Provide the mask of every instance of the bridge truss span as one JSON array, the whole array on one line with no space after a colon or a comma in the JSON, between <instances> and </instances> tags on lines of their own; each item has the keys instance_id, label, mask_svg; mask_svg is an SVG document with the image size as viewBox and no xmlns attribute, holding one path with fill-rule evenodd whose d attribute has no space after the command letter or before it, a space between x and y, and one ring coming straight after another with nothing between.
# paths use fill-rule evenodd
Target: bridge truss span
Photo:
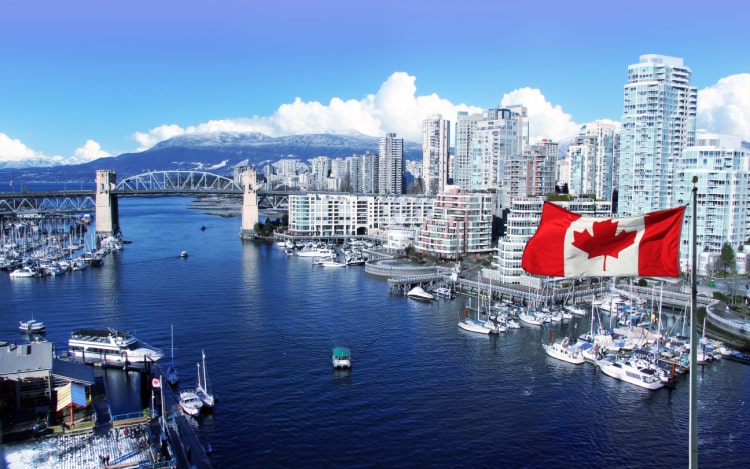
<instances>
[{"instance_id":1,"label":"bridge truss span","mask_svg":"<svg viewBox=\"0 0 750 469\"><path fill-rule=\"evenodd\" d=\"M121 195L134 194L163 194L167 193L178 194L242 194L243 189L234 180L220 175L199 171L155 171L128 177L119 182L112 192Z\"/></svg>"}]
</instances>

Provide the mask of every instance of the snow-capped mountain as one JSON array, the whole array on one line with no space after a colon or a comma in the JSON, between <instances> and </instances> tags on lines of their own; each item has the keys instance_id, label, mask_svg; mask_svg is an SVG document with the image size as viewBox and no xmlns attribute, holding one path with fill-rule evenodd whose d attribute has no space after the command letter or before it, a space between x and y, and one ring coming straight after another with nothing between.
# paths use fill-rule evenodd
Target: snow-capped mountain
<instances>
[{"instance_id":1,"label":"snow-capped mountain","mask_svg":"<svg viewBox=\"0 0 750 469\"><path fill-rule=\"evenodd\" d=\"M272 137L260 133L215 132L209 133L184 135L165 140L142 152L121 154L115 157L103 158L78 165L8 169L2 170L4 180L6 173L11 179L49 182L79 180L93 180L96 170L103 169L115 170L118 179L151 171L176 170L202 170L224 175L231 175L235 166L246 165L259 167L262 163L287 158L295 158L304 162L314 157L325 156L332 158L343 158L369 151L377 154L379 138L359 135L313 134ZM414 160L421 159L421 143L404 141L404 158Z\"/></svg>"}]
</instances>

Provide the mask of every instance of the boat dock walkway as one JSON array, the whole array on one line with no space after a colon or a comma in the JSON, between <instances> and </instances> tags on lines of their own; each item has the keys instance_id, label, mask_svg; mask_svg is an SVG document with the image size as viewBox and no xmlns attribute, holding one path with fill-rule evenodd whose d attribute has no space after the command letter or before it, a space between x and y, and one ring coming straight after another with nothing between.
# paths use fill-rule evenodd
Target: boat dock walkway
<instances>
[{"instance_id":1,"label":"boat dock walkway","mask_svg":"<svg viewBox=\"0 0 750 469\"><path fill-rule=\"evenodd\" d=\"M179 468L213 469L205 448L199 439L194 428L188 420L193 418L183 413L179 405L179 397L163 379L161 390L164 402L163 416L166 422L165 428L167 436ZM160 372L157 363L153 370L157 377Z\"/></svg>"},{"instance_id":2,"label":"boat dock walkway","mask_svg":"<svg viewBox=\"0 0 750 469\"><path fill-rule=\"evenodd\" d=\"M119 467L144 467L159 468L176 467L169 461L162 461L164 458L161 452L152 444L154 440L158 441L158 426L150 426L146 424L127 427L113 428L107 434L99 435L92 432L78 433L74 432L60 435L57 440L57 454L59 459L53 466L63 469L97 468L104 467L112 468Z\"/></svg>"}]
</instances>

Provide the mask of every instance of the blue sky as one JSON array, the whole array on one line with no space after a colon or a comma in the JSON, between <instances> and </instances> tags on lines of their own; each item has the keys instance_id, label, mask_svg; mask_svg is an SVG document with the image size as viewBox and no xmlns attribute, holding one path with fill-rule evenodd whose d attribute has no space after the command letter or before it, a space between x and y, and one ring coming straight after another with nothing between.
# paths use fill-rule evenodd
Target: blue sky
<instances>
[{"instance_id":1,"label":"blue sky","mask_svg":"<svg viewBox=\"0 0 750 469\"><path fill-rule=\"evenodd\" d=\"M97 157L145 149L163 139L184 133L215 130L260 131L273 135L327 131L380 135L393 131L408 139L418 140L421 120L439 112L453 122L457 110L479 110L500 105L523 104L529 108L532 137L562 139L575 133L581 124L599 119L620 120L627 67L644 54L654 53L681 57L692 70L692 83L699 88L699 127L718 133L731 133L750 140L750 55L747 51L746 21L750 7L740 0L715 0L711 2L661 0L618 2L591 0L506 2L489 0L433 1L382 0L377 2L277 0L273 2L213 1L15 0L0 6L0 165L32 161L82 162Z\"/></svg>"}]
</instances>

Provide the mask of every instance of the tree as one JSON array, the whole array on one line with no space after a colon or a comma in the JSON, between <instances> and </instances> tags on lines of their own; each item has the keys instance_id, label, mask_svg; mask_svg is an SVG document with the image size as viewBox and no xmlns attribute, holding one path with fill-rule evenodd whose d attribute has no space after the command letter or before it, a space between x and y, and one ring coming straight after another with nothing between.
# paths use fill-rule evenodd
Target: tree
<instances>
[{"instance_id":1,"label":"tree","mask_svg":"<svg viewBox=\"0 0 750 469\"><path fill-rule=\"evenodd\" d=\"M723 272L725 277L726 277L728 273L732 273L732 274L736 272L736 257L735 253L733 249L729 243L724 243L718 263L717 267Z\"/></svg>"}]
</instances>

